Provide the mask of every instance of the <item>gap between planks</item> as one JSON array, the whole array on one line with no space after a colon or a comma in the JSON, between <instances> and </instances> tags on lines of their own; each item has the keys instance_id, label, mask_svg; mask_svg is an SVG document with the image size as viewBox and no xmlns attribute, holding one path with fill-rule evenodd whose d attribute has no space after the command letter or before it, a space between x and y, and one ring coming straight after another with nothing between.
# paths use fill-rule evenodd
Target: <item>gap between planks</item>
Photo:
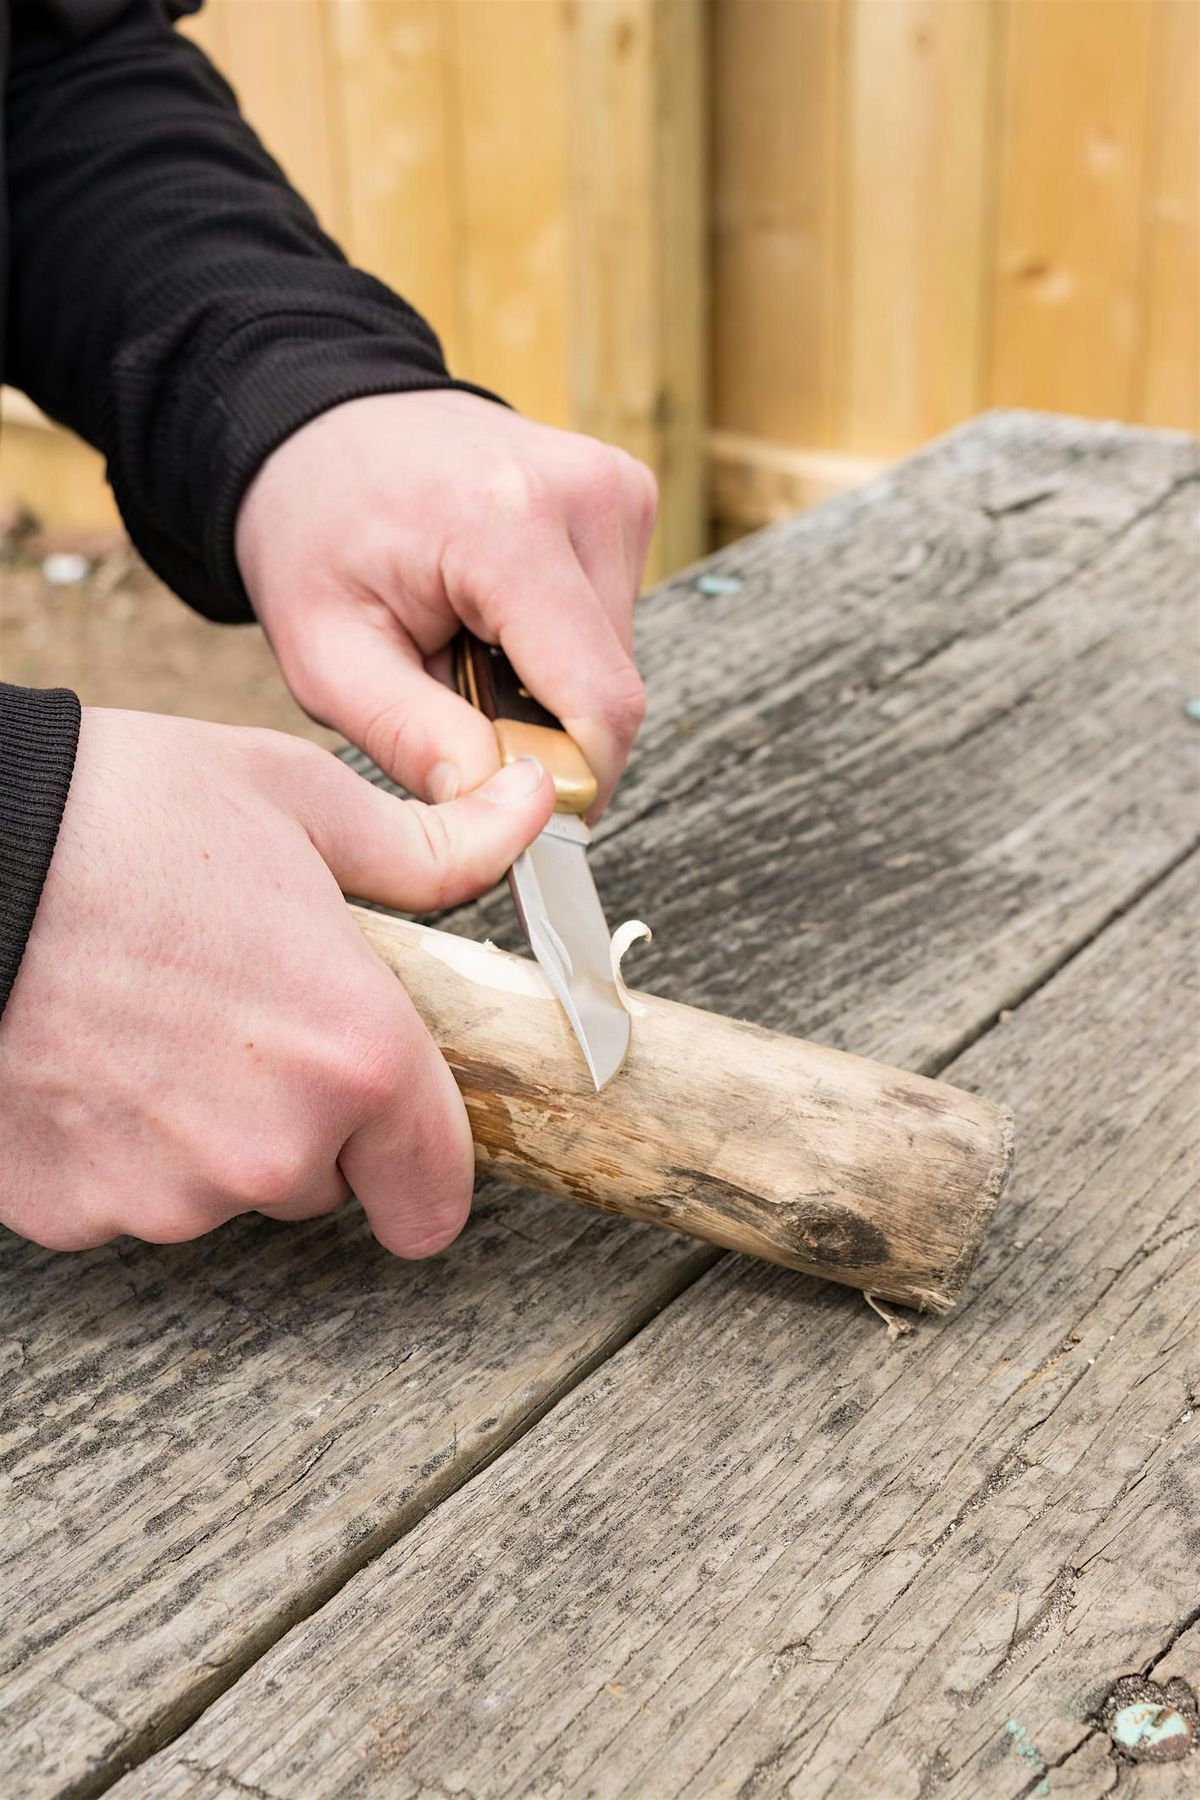
<instances>
[{"instance_id":1,"label":"gap between planks","mask_svg":"<svg viewBox=\"0 0 1200 1800\"><path fill-rule=\"evenodd\" d=\"M631 1343L717 1264L729 1260L729 1252L704 1248L680 1271L667 1296L648 1307L631 1322L631 1329L614 1331L592 1355L564 1377L534 1410L522 1416L511 1431L457 1479L448 1481L419 1504L397 1515L393 1531L377 1534L367 1555L348 1559L305 1596L305 1605L293 1607L248 1647L246 1656L227 1663L219 1678L188 1695L190 1705L178 1707L159 1727L134 1740L125 1754L109 1768L96 1771L93 1778L63 1791L72 1800L93 1800L186 1733L231 1688L293 1630L323 1609L357 1574L366 1569L452 1497L470 1486L620 1349ZM1002 1009L920 1072L935 1078L967 1050L974 1048L1094 945L1111 928L1181 869L1200 849L1199 840L1163 865L1156 875L1111 910L1104 920ZM1195 1619L1185 1620L1155 1660L1156 1664Z\"/></svg>"},{"instance_id":2,"label":"gap between planks","mask_svg":"<svg viewBox=\"0 0 1200 1800\"><path fill-rule=\"evenodd\" d=\"M1143 1612L1139 1606L1120 1615L1120 1630L1109 1626L1109 1597L1114 1604L1138 1595L1141 1576L1135 1562L1132 1576L1129 1567L1118 1564L1119 1578L1111 1595L1106 1552L1123 1531L1137 1530L1140 1501L1132 1508L1126 1503L1148 1474L1152 1459L1159 1458L1159 1500L1171 1491L1166 1476L1182 1454L1176 1435L1194 1406L1194 1386L1172 1400L1168 1393L1169 1412L1155 1422L1151 1407L1141 1449L1138 1425L1142 1415L1136 1411L1127 1420L1123 1409L1149 1375L1156 1375L1163 1366L1150 1351L1156 1333L1171 1340L1166 1346L1168 1352L1184 1341L1176 1335L1179 1322L1168 1313L1126 1332L1167 1279L1160 1266L1161 1254L1182 1237L1190 1237L1200 1228L1185 1209L1187 1160L1177 1155L1173 1167L1152 1173L1150 1190L1175 1192L1174 1211L1178 1227L1158 1233L1170 1213L1141 1226L1145 1129L1163 1112L1169 1125L1178 1111L1175 1094L1191 1093L1189 1082L1181 1073L1164 1089L1151 1071L1129 1089L1122 1087L1122 1071L1112 1060L1103 1085L1108 1099L1121 1095L1122 1114L1113 1141L1094 1139L1087 1071L1065 1077L1061 1092L1034 1129L1047 1148L1047 1160L1031 1165L1029 1188L1015 1227L1020 1234L1008 1249L998 1246L973 1301L985 1315L966 1335L954 1330L954 1318L938 1321L925 1359L927 1373L935 1378L932 1394L957 1379L965 1355L972 1386L983 1379L978 1357L1005 1353L991 1371L999 1385L973 1425L966 1423L966 1435L951 1428L933 1452L923 1480L900 1505L915 1509L896 1514L884 1503L897 1486L904 1486L909 1455L919 1457L919 1438L914 1438L908 1452L900 1452L891 1477L873 1485L859 1480L860 1471L847 1467L843 1490L869 1528L849 1586L865 1583L865 1593L852 1600L868 1623L853 1640L846 1638L838 1609L844 1617L848 1591L837 1568L832 1572L831 1598L818 1606L814 1637L824 1634L833 1662L813 1653L811 1644L790 1642L775 1651L778 1671L772 1666L769 1680L795 1673L801 1687L807 1679L804 1660L811 1654L814 1668L835 1667L839 1671L831 1678L858 1681L857 1673L845 1673L863 1651L869 1656L868 1641L874 1639L884 1664L901 1684L891 1693L885 1682L878 1695L866 1695L881 1716L845 1722L845 1694L806 1722L814 1732L826 1723L829 1731L842 1733L842 1750L852 1763L862 1725L871 1744L911 1709L911 1695L905 1691L918 1673L945 1694L944 1723L961 1767L947 1770L947 1779L976 1785L953 1785L948 1792L977 1793L983 1773L994 1765L987 1753L994 1744L993 1721L1003 1721L1016 1695L998 1689L1011 1673L1019 1689L1036 1676L1044 1657L1065 1657L1058 1688L1066 1679L1068 1697L1075 1692L1072 1682L1084 1679L1094 1701L1096 1674L1116 1674L1113 1655L1120 1661L1137 1643L1144 1672L1153 1671L1157 1679L1188 1673L1181 1646L1195 1620L1195 1609L1154 1636L1155 1605ZM635 1784L605 1791L702 1793L732 1792L756 1747L745 1748L734 1765L725 1765L725 1780L710 1780L708 1762L693 1763L686 1783L678 1787L671 1776L658 1787L650 1777L672 1767L676 1731L705 1712L705 1690L693 1694L680 1712L676 1703L682 1700L658 1637L684 1615L679 1605L673 1612L658 1606L660 1574L664 1549L671 1545L678 1523L666 1506L662 1487L687 1486L689 1469L707 1471L694 1496L706 1532L692 1547L697 1559L707 1544L711 1556L729 1533L720 1526L730 1517L730 1504L724 1499L726 1484L737 1494L739 1435L744 1421L735 1401L723 1426L705 1420L703 1405L696 1406L705 1389L704 1364L686 1353L687 1313L676 1307L661 1326L657 1344L649 1344L650 1361L634 1379L625 1371L626 1396L622 1399L622 1381L601 1379L591 1402L599 1410L589 1421L578 1408L567 1410L565 1422L542 1433L558 1451L544 1449L541 1462L524 1467L518 1456L509 1475L510 1500L520 1495L521 1506L508 1514L502 1531L476 1536L469 1510L459 1509L452 1521L459 1534L444 1574L436 1558L436 1524L433 1542L412 1565L394 1565L386 1580L399 1585L392 1592L406 1593L417 1606L407 1575L419 1586L438 1571L438 1579L445 1579L444 1598L438 1598L431 1614L418 1612L426 1668L434 1683L423 1682L420 1666L389 1666L388 1631L406 1644L402 1617L392 1626L384 1626L379 1593L362 1595L339 1613L336 1610L325 1633L311 1634L258 1686L263 1708L258 1729L281 1717L280 1700L270 1698L282 1689L296 1692L298 1735L279 1747L274 1773L281 1775L288 1766L277 1759L303 1754L301 1745L311 1754L325 1693L335 1694L350 1723L331 1735L328 1747L332 1766L346 1756L355 1742L354 1731L368 1716L357 1710L355 1696L365 1685L348 1669L344 1688L330 1677L359 1642L370 1667L372 1652L379 1656L380 1695L377 1704L382 1710L368 1715L381 1743L386 1729L400 1733L398 1752L405 1757L411 1747L418 1766L403 1766L411 1782L432 1774L428 1761L420 1770L421 1747L428 1747L445 1680L451 1679L455 1667L470 1681L472 1694L463 1700L466 1735L475 1739L473 1753L451 1739L451 1758L500 1747L521 1761L525 1735L518 1721L542 1704L542 1691L536 1685L543 1666L551 1686L558 1682L576 1711L558 1721L558 1736L543 1739L532 1753L539 1761L497 1776L496 1792L539 1791L551 1775L566 1779L568 1771L556 1761L557 1747L565 1742L564 1761L582 1762L599 1754L602 1732L609 1731L604 1692L621 1702L612 1715L618 1738L635 1738L634 1754L651 1753L650 1763L641 1762L636 1770L626 1761L622 1774ZM797 1552L814 1565L808 1569L790 1567L782 1552L780 1562L759 1562L768 1547L758 1537L767 1519L783 1516L788 1488L770 1479L769 1432L784 1430L784 1414L741 1442L741 1474L747 1484L749 1540L738 1538L742 1573L751 1585L738 1578L736 1549L729 1552L729 1574L700 1565L696 1579L712 1577L708 1601L694 1609L697 1628L730 1685L713 1699L725 1728L714 1747L714 1754L723 1752L726 1738L741 1729L758 1705L791 1720L795 1712L792 1696L769 1701L763 1661L772 1653L746 1611L762 1585L762 1601L755 1601L759 1623L780 1635L804 1621L794 1616L797 1605L796 1582L811 1590L812 1578L819 1574L824 1588L830 1588L831 1575L823 1560L851 1531L843 1507L835 1510L837 1485L823 1495L809 1493L822 1485L805 1467L797 1467L791 1476L795 1492L809 1502L816 1536L811 1543L804 1534L796 1538ZM1199 860L1162 897L1147 898L1143 932L1119 931L1108 949L1100 942L1085 971L1068 976L1049 1006L1030 1027L1013 1021L1014 1041L1006 1053L1026 1085L1037 1082L1036 1057L1030 1062L1028 1050L1046 1044L1040 1033L1049 1018L1051 1035L1056 1029L1070 1039L1091 1009L1095 967L1126 971L1128 985L1108 987L1106 1005L1101 1009L1101 1044L1116 1046L1124 1042L1124 1011L1142 992L1153 995L1156 947L1165 937L1182 963ZM218 1784L203 1790L216 1796L228 1778L225 1758L241 1763L240 1776L257 1775L260 1748L269 1768L272 1735L256 1741L245 1726L245 1715L226 1708L210 1734L187 1746L188 1754L166 1759L154 1772L162 1787L131 1781L129 1793L188 1793L196 1789L170 1780L182 1768L201 1774ZM843 1404L843 1394L854 1395L856 1378L861 1384L865 1365L874 1366L865 1340L860 1341L856 1372L853 1357L844 1390L835 1383L824 1394L823 1407L802 1431L799 1421L793 1421L803 1440L834 1428L848 1436L856 1428L855 1414L877 1416L894 1384L906 1382L919 1407L931 1397L908 1357L885 1358L890 1379L872 1382ZM629 1449L659 1407L669 1412L691 1385L696 1441L675 1444L669 1461L652 1459L642 1490L638 1464L630 1461ZM1107 1232L1095 1242L1093 1264L1080 1262L1077 1280L1056 1297L1057 1283L1046 1278L1064 1257L1070 1263L1070 1246L1076 1238L1092 1242L1100 1217L1090 1220L1075 1208L1080 1195L1107 1179L1126 1189L1126 1204L1107 1219ZM1130 1455L1118 1457L1111 1471L1106 1468L1108 1494L1100 1509L1092 1504L1085 1451L1073 1462L1061 1449L1062 1415L1074 1413L1074 1439L1086 1442L1103 1427ZM503 1678L490 1672L494 1647L485 1643L478 1618L499 1592L516 1583L514 1622L521 1626L513 1650L511 1684L506 1691ZM1008 1570L1020 1538L1044 1521L1066 1520L1065 1527L1049 1532L1049 1540L1041 1553L1043 1585L1030 1587L1028 1597L1034 1604L1028 1614L1021 1607L1022 1581L1014 1582ZM996 1621L1003 1629L977 1638L976 1629L989 1615L976 1611L960 1618L955 1590L956 1570L982 1592L998 1588L1000 1601L1017 1601L1010 1627L1002 1608ZM606 1541L616 1546L644 1537L635 1584L642 1592L641 1611L623 1590L604 1577L609 1563L587 1546ZM589 1619L589 1649L574 1660L579 1664L574 1675L570 1657L560 1679L553 1640L545 1652L530 1648L538 1643L536 1620L540 1617L552 1637L573 1636L572 1619ZM745 1282L739 1282L742 1305L762 1328L771 1294L791 1280L777 1272L747 1269ZM1040 1297L1045 1304L1030 1320L1003 1325L1007 1302L997 1315L997 1291L1007 1289L1013 1272L1022 1278L1027 1295ZM574 1609L554 1597L561 1592L564 1572L557 1556L547 1557L542 1532L550 1545L572 1545L570 1555L580 1558L584 1591ZM1062 1714L1060 1696L1048 1695L1043 1708L1060 1739L1039 1770L1039 1780L1047 1769L1059 1766L1086 1744L1089 1731L1061 1745L1061 1726L1070 1720ZM648 1637L632 1630L627 1642L622 1640L617 1661L606 1637L594 1643L594 1633L621 1620L631 1609L635 1617L648 1617ZM908 1628L930 1640L913 1664L914 1644L905 1635L903 1618L893 1624L892 1612L919 1582L933 1584L906 1605L906 1614L925 1622ZM611 1472L604 1456L597 1461L592 1446L599 1431L602 1444L605 1419L623 1419L631 1402L636 1418L627 1427L617 1424L617 1439L609 1445L615 1465ZM490 1728L479 1704L484 1689L473 1685L498 1679L510 1716L498 1715ZM1106 1388L1106 1375L1097 1370L1094 1381L1085 1388L1091 1368L1113 1344L1117 1364L1128 1371L1125 1387ZM759 1331L759 1347L750 1341L739 1350L741 1379L748 1384L757 1369L768 1379L762 1364L766 1327ZM719 1274L712 1308L730 1324L741 1317L736 1296ZM572 1528L555 1535L555 1528L538 1523L546 1491L553 1492ZM778 1756L759 1761L738 1792L756 1791L756 1776L779 1774L788 1745L786 1728ZM1071 1649L1075 1633L1093 1617L1100 1619L1100 1649L1088 1661L1089 1649ZM654 1728L639 1717L639 1698L655 1701L660 1695L670 1696L668 1714ZM927 1615L941 1583L951 1602L943 1635ZM1011 1266L1011 1250L1021 1250L1030 1231L1034 1243L1046 1234L1046 1248ZM1045 1352L1035 1368L1025 1371L1034 1356L1021 1353L1026 1325L1031 1329L1034 1344ZM895 1773L894 1765L885 1769L870 1791L914 1791L906 1778L891 1789L886 1775ZM1161 1614L1170 1595L1156 1589L1150 1577L1158 1566L1152 1561L1146 1567L1148 1599L1153 1602L1157 1591ZM671 1640L671 1655L690 1656L691 1628ZM757 1689L741 1653L748 1641L756 1645ZM693 1318L693 1353L699 1353L708 1325ZM478 1543L481 1564L464 1579L470 1545ZM788 1396L796 1398L787 1376L775 1394L776 1407ZM839 1295L836 1311L845 1325L849 1317L848 1297ZM597 1686L590 1700L591 1683L601 1684L605 1673L620 1676L621 1685ZM371 1791L371 1750L362 1769L364 1791ZM941 1558L942 1547L952 1541L961 1548L958 1557ZM895 1433L895 1422L883 1417L874 1434ZM826 1347L824 1366L838 1368L837 1350ZM460 1786L470 1771L458 1761L451 1762ZM985 1426L1004 1417L999 1443ZM1073 1326L1071 1335L1053 1351L1064 1323ZM1172 1043L1187 1029L1177 1013ZM1140 1353L1147 1371L1133 1380L1140 1365L1130 1355ZM808 1778L808 1765L791 1769L791 1776ZM645 1686L639 1696L636 1678L638 1658ZM825 1731L811 1749L822 1757ZM1172 1001L1161 992L1157 1004L1169 1011ZM988 1555L972 1547L976 1531ZM740 1699L734 1692L745 1675L746 1691ZM1076 1150L1086 1150L1085 1163L1076 1166ZM930 1657L933 1675L925 1676L924 1658ZM1067 1111L1060 1122L1057 1104L1065 1100ZM253 1717L254 1688L245 1696ZM1153 1020L1143 1028L1157 1042ZM1079 1186L1062 1186L1062 1177L1071 1176ZM728 1589L728 1601L723 1620L721 1595ZM1187 1307L1194 1309L1194 1290L1188 1290ZM1120 1521L1112 1538L1106 1534L1108 1525ZM678 1331L684 1332L685 1353L681 1353ZM1065 1618L1072 1617L1071 1630L1062 1632ZM1102 1509L1104 1517L1099 1522L1090 1515ZM885 1740L885 1752L890 1750L894 1733ZM872 1519L871 1508L888 1516ZM1006 1059L1004 1046L998 1048L1001 1063ZM800 1612L813 1612L808 1599ZM598 1706L605 1717L590 1716ZM1169 1453L1163 1451L1169 1441L1176 1443ZM373 1764L377 1772L393 1765ZM956 1539L958 1527L971 1525ZM1092 1707L1079 1717L1090 1720ZM702 1736L712 1737L705 1723ZM454 1627L457 1638L445 1636ZM911 1739L912 1723L904 1727ZM978 1702L983 1713L972 1713ZM911 1774L911 1763L901 1773Z\"/></svg>"}]
</instances>

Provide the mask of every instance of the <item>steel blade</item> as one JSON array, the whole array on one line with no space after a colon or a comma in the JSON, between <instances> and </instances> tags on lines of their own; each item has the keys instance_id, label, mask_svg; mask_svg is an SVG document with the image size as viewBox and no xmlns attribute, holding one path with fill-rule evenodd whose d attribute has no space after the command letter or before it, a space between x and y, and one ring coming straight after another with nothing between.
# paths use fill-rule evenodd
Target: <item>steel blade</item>
<instances>
[{"instance_id":1,"label":"steel blade","mask_svg":"<svg viewBox=\"0 0 1200 1800\"><path fill-rule=\"evenodd\" d=\"M627 1053L631 1024L612 976L609 931L587 861L588 831L581 819L557 813L514 865L509 875L517 912L533 952L566 1012L598 1091L617 1073Z\"/></svg>"}]
</instances>

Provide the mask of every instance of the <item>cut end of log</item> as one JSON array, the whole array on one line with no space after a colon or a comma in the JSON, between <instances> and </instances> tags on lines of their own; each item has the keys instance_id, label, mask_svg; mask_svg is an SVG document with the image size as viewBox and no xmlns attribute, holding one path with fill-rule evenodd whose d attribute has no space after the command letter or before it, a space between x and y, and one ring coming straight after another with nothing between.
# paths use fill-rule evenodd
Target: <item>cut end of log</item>
<instances>
[{"instance_id":1,"label":"cut end of log","mask_svg":"<svg viewBox=\"0 0 1200 1800\"><path fill-rule=\"evenodd\" d=\"M994 1162L979 1191L973 1232L970 1238L965 1238L961 1258L951 1273L946 1289L930 1290L919 1309L941 1314L951 1311L958 1301L976 1262L982 1243L1011 1174L1015 1141L1015 1120L1010 1108L993 1104L992 1109L995 1116L996 1150Z\"/></svg>"}]
</instances>

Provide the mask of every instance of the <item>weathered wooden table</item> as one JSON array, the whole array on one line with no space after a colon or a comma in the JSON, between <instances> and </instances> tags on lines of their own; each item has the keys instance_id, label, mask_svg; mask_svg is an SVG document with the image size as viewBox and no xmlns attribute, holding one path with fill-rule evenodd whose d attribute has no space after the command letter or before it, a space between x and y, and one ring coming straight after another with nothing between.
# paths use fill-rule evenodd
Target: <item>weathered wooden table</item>
<instances>
[{"instance_id":1,"label":"weathered wooden table","mask_svg":"<svg viewBox=\"0 0 1200 1800\"><path fill-rule=\"evenodd\" d=\"M647 915L657 938L636 964L639 985L949 1077L1014 1106L1019 1167L959 1311L893 1340L861 1296L533 1194L485 1188L464 1239L440 1261L407 1267L379 1252L354 1210L300 1229L247 1220L195 1245L60 1257L8 1240L2 1274L4 1401L2 1791L7 1796L553 1796L1178 1794L1195 1792L1193 1691L1200 1681L1200 1249L1195 915L1200 879L1192 720L1200 459L1187 438L1021 415L982 419L866 490L738 545L659 591L643 611L650 723L593 859L611 916ZM516 943L503 893L462 916L461 929Z\"/></svg>"}]
</instances>

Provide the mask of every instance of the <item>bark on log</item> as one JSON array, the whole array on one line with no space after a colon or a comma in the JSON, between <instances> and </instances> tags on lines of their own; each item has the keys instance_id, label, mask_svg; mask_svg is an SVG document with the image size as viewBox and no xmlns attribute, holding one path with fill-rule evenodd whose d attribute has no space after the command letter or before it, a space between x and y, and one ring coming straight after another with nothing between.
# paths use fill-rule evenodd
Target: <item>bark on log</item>
<instances>
[{"instance_id":1,"label":"bark on log","mask_svg":"<svg viewBox=\"0 0 1200 1800\"><path fill-rule=\"evenodd\" d=\"M922 1309L945 1312L957 1299L1003 1186L1011 1157L1011 1116L982 1098L914 1074L648 995L632 994L633 1036L625 1066L598 1095L564 1015L536 964L473 941L355 907L351 910L367 941L400 978L456 1077L468 1109L479 1168L519 1182L700 1238Z\"/></svg>"}]
</instances>

